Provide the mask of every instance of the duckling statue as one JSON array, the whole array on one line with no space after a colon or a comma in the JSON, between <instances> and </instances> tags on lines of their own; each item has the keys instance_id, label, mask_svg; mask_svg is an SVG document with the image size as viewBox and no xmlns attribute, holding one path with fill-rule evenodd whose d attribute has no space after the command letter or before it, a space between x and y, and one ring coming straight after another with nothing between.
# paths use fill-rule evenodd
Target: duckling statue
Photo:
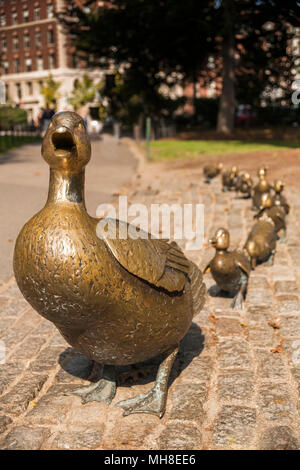
<instances>
[{"instance_id":1,"label":"duckling statue","mask_svg":"<svg viewBox=\"0 0 300 470\"><path fill-rule=\"evenodd\" d=\"M282 236L279 241L279 243L284 243L286 239L286 223L285 219L286 213L284 207L280 205L274 205L274 200L270 194L266 193L262 195L261 204L259 212L253 218L259 219L265 215L273 221L275 226L275 232L278 234L282 229Z\"/></svg>"},{"instance_id":2,"label":"duckling statue","mask_svg":"<svg viewBox=\"0 0 300 470\"><path fill-rule=\"evenodd\" d=\"M206 183L211 183L211 180L217 176L219 175L223 168L223 164L221 163L217 164L219 165L206 165L203 167L203 171L205 182Z\"/></svg>"},{"instance_id":3,"label":"duckling statue","mask_svg":"<svg viewBox=\"0 0 300 470\"><path fill-rule=\"evenodd\" d=\"M121 221L113 220L117 229L113 231L112 219L97 219L88 215L85 205L84 194L85 167L90 160L91 148L83 120L75 112L62 112L54 115L43 140L42 155L50 167L50 178L48 198L45 207L27 222L17 238L14 253L14 270L17 283L24 297L39 314L54 323L68 343L89 358L104 365L102 378L97 382L69 393L81 396L83 403L96 400L110 403L116 394L116 381L115 366L138 363L162 354L162 361L158 369L155 385L149 392L118 403L126 415L133 413L151 413L160 417L164 414L166 404L168 378L178 350L179 343L190 327L192 319L203 307L205 296L205 286L201 272L194 263L188 260L176 244L148 237L135 239L126 237L131 226ZM99 224L105 221L105 226Z\"/></svg>"},{"instance_id":4,"label":"duckling statue","mask_svg":"<svg viewBox=\"0 0 300 470\"><path fill-rule=\"evenodd\" d=\"M251 177L249 173L245 172L238 176L238 178L237 182L235 186L236 191L241 193L243 194L245 199L250 198L252 193L253 182Z\"/></svg>"},{"instance_id":5,"label":"duckling statue","mask_svg":"<svg viewBox=\"0 0 300 470\"><path fill-rule=\"evenodd\" d=\"M267 217L258 220L253 226L249 234L244 247L248 253L250 257L251 261L251 267L253 271L259 262L264 262L269 265L273 265L276 246L276 241L277 237L275 229L275 225L273 221Z\"/></svg>"},{"instance_id":6,"label":"duckling statue","mask_svg":"<svg viewBox=\"0 0 300 470\"><path fill-rule=\"evenodd\" d=\"M273 198L274 204L274 205L278 206L282 206L284 209L287 216L289 213L290 207L286 199L282 193L282 192L284 188L284 184L280 180L276 180L273 184L273 188L275 193Z\"/></svg>"},{"instance_id":7,"label":"duckling statue","mask_svg":"<svg viewBox=\"0 0 300 470\"><path fill-rule=\"evenodd\" d=\"M270 193L271 189L271 185L269 183L266 178L267 173L267 169L264 167L258 170L258 176L259 180L257 184L253 189L253 193L252 202L253 203L252 210L260 209L262 196L266 193Z\"/></svg>"},{"instance_id":8,"label":"duckling statue","mask_svg":"<svg viewBox=\"0 0 300 470\"><path fill-rule=\"evenodd\" d=\"M238 179L238 170L236 166L233 166L230 171L227 171L222 174L222 191L225 192L234 190Z\"/></svg>"},{"instance_id":9,"label":"duckling statue","mask_svg":"<svg viewBox=\"0 0 300 470\"><path fill-rule=\"evenodd\" d=\"M228 230L223 228L219 228L210 242L216 249L216 253L214 257L205 268L203 272L204 274L211 271L212 276L220 289L226 292L235 292L236 294L231 305L232 308L238 309L242 308L244 298L247 290L248 280L251 269L248 254L240 250L228 251L230 243L230 236Z\"/></svg>"}]
</instances>

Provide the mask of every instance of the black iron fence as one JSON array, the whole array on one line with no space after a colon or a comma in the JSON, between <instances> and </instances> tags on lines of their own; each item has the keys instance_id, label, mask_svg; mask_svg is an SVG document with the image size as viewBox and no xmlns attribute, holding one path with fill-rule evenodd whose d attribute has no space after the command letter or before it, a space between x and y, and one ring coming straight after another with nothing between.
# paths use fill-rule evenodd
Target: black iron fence
<instances>
[{"instance_id":1,"label":"black iron fence","mask_svg":"<svg viewBox=\"0 0 300 470\"><path fill-rule=\"evenodd\" d=\"M36 130L32 131L14 130L7 130L3 131L0 131L0 154L14 148L30 143L39 142L41 139L40 133Z\"/></svg>"}]
</instances>

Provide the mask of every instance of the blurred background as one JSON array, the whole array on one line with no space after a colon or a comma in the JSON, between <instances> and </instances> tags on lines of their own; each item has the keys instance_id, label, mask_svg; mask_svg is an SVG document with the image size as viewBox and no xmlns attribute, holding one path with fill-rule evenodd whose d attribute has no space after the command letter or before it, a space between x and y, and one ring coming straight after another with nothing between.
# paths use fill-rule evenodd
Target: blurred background
<instances>
[{"instance_id":1,"label":"blurred background","mask_svg":"<svg viewBox=\"0 0 300 470\"><path fill-rule=\"evenodd\" d=\"M73 0L0 0L0 55L1 59L0 114L0 129L3 135L25 131L42 136L54 112L64 110L75 110L83 117L90 133L113 132L117 139L121 136L131 136L138 140L147 137L152 139L209 140L231 139L242 141L282 140L295 146L299 136L300 112L300 43L299 2L295 0L200 0L113 0L109 1ZM10 145L8 139L1 147Z\"/></svg>"}]
</instances>

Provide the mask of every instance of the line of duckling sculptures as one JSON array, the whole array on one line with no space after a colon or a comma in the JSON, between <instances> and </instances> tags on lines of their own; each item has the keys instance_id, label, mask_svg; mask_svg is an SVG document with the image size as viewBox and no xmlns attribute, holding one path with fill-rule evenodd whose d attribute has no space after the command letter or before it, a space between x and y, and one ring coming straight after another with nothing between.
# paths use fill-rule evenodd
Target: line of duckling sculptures
<instances>
[{"instance_id":1,"label":"line of duckling sculptures","mask_svg":"<svg viewBox=\"0 0 300 470\"><path fill-rule=\"evenodd\" d=\"M231 306L235 309L242 309L247 290L248 281L251 271L255 269L258 263L273 264L277 242L284 243L286 239L286 217L289 212L289 206L283 194L284 184L278 179L272 185L267 179L267 170L264 166L258 170L258 180L255 186L248 172L239 172L236 166L232 166L231 170L222 172L222 192L235 191L242 194L245 199L252 198L252 210L256 211L254 217L255 221L251 229L243 248L229 251L230 237L228 230L221 228L217 229L214 237L210 240L210 244L216 248L216 254L203 270L204 274L210 272L218 287L225 293L235 294ZM205 183L211 183L212 179L221 173L223 165L219 163L217 166L209 165L203 167L204 179Z\"/></svg>"}]
</instances>

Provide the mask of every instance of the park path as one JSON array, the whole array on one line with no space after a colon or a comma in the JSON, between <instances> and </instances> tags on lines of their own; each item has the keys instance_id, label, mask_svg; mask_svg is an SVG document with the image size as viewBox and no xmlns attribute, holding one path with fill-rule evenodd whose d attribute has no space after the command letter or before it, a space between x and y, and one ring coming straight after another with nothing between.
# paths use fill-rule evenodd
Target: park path
<instances>
[{"instance_id":1,"label":"park path","mask_svg":"<svg viewBox=\"0 0 300 470\"><path fill-rule=\"evenodd\" d=\"M7 280L12 276L12 258L14 245L16 237L26 221L42 208L47 197L49 173L49 167L41 156L41 144L37 143L19 148L0 156L0 186L1 190L0 207L0 244L1 248L0 267L0 282ZM126 145L122 141L118 146L112 137L104 135L101 140L92 140L92 158L86 170L86 202L89 213L95 215L97 206L101 203L112 201L113 193L126 183L130 181L135 172L136 161Z\"/></svg>"},{"instance_id":2,"label":"park path","mask_svg":"<svg viewBox=\"0 0 300 470\"><path fill-rule=\"evenodd\" d=\"M228 307L232 299L219 297L210 274L205 276L208 293L205 307L197 316L183 342L173 368L166 412L161 420L153 416L140 414L123 417L121 408L112 406L117 402L148 390L155 377L156 367L154 363L140 369L128 368L120 371L117 394L111 406L95 402L82 405L79 398L62 394L81 384L87 384L91 371L91 362L67 345L53 325L36 314L23 299L13 280L3 286L0 295L0 322L1 338L7 346L7 362L0 367L0 448L7 449L242 449L299 449L300 441L300 260L299 189L289 186L286 193L292 208L289 216L287 244L277 245L274 266L259 266L251 275L245 309L235 312ZM233 193L222 194L219 178L210 185L203 184L201 165L186 166L180 163L174 165L147 164L143 172L129 185L121 191L133 203L205 203L205 242L202 250L189 251L184 240L180 243L187 255L203 268L214 253L213 249L208 247L207 240L219 226L229 227L231 235L231 246L241 246L253 221L249 200L237 199Z\"/></svg>"}]
</instances>

